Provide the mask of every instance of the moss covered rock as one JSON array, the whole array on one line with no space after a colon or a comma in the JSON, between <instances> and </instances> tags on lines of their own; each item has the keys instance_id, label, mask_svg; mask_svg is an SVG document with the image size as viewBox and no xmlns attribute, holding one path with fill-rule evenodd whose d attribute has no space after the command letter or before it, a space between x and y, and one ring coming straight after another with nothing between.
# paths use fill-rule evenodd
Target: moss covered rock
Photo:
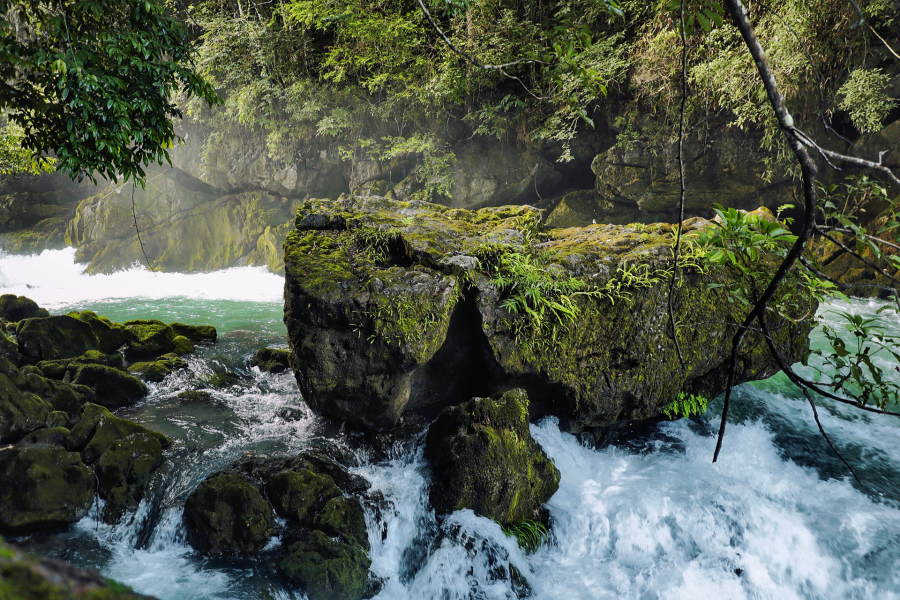
<instances>
[{"instance_id":1,"label":"moss covered rock","mask_svg":"<svg viewBox=\"0 0 900 600\"><path fill-rule=\"evenodd\" d=\"M33 393L21 390L18 382L20 375L16 367L5 358L0 358L0 444L18 440L26 434L43 426L54 407L50 403Z\"/></svg>"},{"instance_id":2,"label":"moss covered rock","mask_svg":"<svg viewBox=\"0 0 900 600\"><path fill-rule=\"evenodd\" d=\"M93 364L106 366L118 369L124 369L124 358L119 353L111 354L107 354L97 350L89 350L80 356L73 358L67 358L55 360L40 361L36 365L45 377L52 379L62 380L73 365L74 366L88 364ZM70 378L74 376L75 369L71 369Z\"/></svg>"},{"instance_id":3,"label":"moss covered rock","mask_svg":"<svg viewBox=\"0 0 900 600\"><path fill-rule=\"evenodd\" d=\"M93 569L78 569L62 561L28 554L0 539L0 597L4 600L154 600L150 597L134 593L130 588L103 576Z\"/></svg>"},{"instance_id":4,"label":"moss covered rock","mask_svg":"<svg viewBox=\"0 0 900 600\"><path fill-rule=\"evenodd\" d=\"M671 274L675 227L661 223L646 225L593 225L582 228L542 230L538 210L520 206L467 211L425 203L349 197L337 201L307 200L298 212L296 223L286 242L285 319L295 375L309 406L368 430L393 427L402 411L437 403L457 403L474 396L488 396L516 386L529 392L533 415L556 414L569 431L658 416L681 391L712 397L723 391L731 331L727 324L742 320L743 307L727 300L738 274L726 267L705 270L695 262L682 267L672 306L685 368L681 367L668 314L668 283ZM788 308L788 317L770 324L788 359L797 361L808 352L808 335L816 302L810 298L807 305ZM738 382L768 377L779 370L758 333L747 335L738 364ZM517 293L541 300L542 317L533 318L515 302ZM683 224L688 239L712 224L698 217ZM569 299L573 320L549 308L563 293ZM551 291L569 285L569 293Z\"/></svg>"},{"instance_id":5,"label":"moss covered rock","mask_svg":"<svg viewBox=\"0 0 900 600\"><path fill-rule=\"evenodd\" d=\"M68 315L90 325L92 330L96 336L98 341L97 349L102 352L108 354L114 353L125 345L133 340L133 334L129 329L122 325L111 321L107 318L98 315L92 311L70 312Z\"/></svg>"},{"instance_id":6,"label":"moss covered rock","mask_svg":"<svg viewBox=\"0 0 900 600\"><path fill-rule=\"evenodd\" d=\"M171 354L182 355L193 353L195 349L192 343L186 336L176 335L172 341L172 347Z\"/></svg>"},{"instance_id":7,"label":"moss covered rock","mask_svg":"<svg viewBox=\"0 0 900 600\"><path fill-rule=\"evenodd\" d=\"M286 540L288 556L279 562L278 569L284 577L305 592L309 600L360 600L365 593L368 581L368 572L371 562L363 548L357 544L348 544L334 539L321 530L300 530L294 539Z\"/></svg>"},{"instance_id":8,"label":"moss covered rock","mask_svg":"<svg viewBox=\"0 0 900 600\"><path fill-rule=\"evenodd\" d=\"M262 372L277 373L282 372L290 368L289 359L290 361L290 351L285 349L281 349L263 348L255 353L249 360L248 363L251 367L258 367Z\"/></svg>"},{"instance_id":9,"label":"moss covered rock","mask_svg":"<svg viewBox=\"0 0 900 600\"><path fill-rule=\"evenodd\" d=\"M209 476L189 495L184 508L184 520L188 535L188 541L195 550L206 556L228 556L252 554L261 550L277 530L272 508L252 483L246 478L228 473Z\"/></svg>"},{"instance_id":10,"label":"moss covered rock","mask_svg":"<svg viewBox=\"0 0 900 600\"><path fill-rule=\"evenodd\" d=\"M162 448L167 448L171 443L163 434L152 431L134 422L117 417L101 406L94 404L85 404L79 419L72 429L65 446L70 450L80 452L86 464L93 464L110 448L118 441L134 434L147 434L155 438L160 444Z\"/></svg>"},{"instance_id":11,"label":"moss covered rock","mask_svg":"<svg viewBox=\"0 0 900 600\"><path fill-rule=\"evenodd\" d=\"M466 508L504 524L537 517L538 510L558 489L560 473L532 438L528 427L529 407L528 397L522 389L507 391L500 399L478 398L444 410L430 427L426 441L426 455L431 463L434 476L430 494L431 502L438 514L447 513Z\"/></svg>"},{"instance_id":12,"label":"moss covered rock","mask_svg":"<svg viewBox=\"0 0 900 600\"><path fill-rule=\"evenodd\" d=\"M66 525L77 521L86 515L93 501L94 493L94 477L89 468L84 465L79 454L63 449L35 446L11 447L0 450L0 489L5 490L0 496L0 533L21 533Z\"/></svg>"},{"instance_id":13,"label":"moss covered rock","mask_svg":"<svg viewBox=\"0 0 900 600\"><path fill-rule=\"evenodd\" d=\"M175 370L188 367L188 363L182 359L175 353L172 353L161 356L157 361L144 361L131 364L128 368L128 372L139 374L149 381L158 382L163 380L164 378Z\"/></svg>"},{"instance_id":14,"label":"moss covered rock","mask_svg":"<svg viewBox=\"0 0 900 600\"><path fill-rule=\"evenodd\" d=\"M129 354L136 356L159 356L171 352L173 348L173 341L176 335L172 327L158 320L139 319L124 322L124 326L133 334L133 338L128 347Z\"/></svg>"},{"instance_id":15,"label":"moss covered rock","mask_svg":"<svg viewBox=\"0 0 900 600\"><path fill-rule=\"evenodd\" d=\"M217 330L212 325L190 325L178 322L173 322L170 325L177 336L184 336L194 343L214 343L217 338Z\"/></svg>"},{"instance_id":16,"label":"moss covered rock","mask_svg":"<svg viewBox=\"0 0 900 600\"><path fill-rule=\"evenodd\" d=\"M147 388L145 384L135 377L114 368L97 364L81 364L76 367L72 383L87 386L94 391L97 403L106 406L122 406L134 403L147 393Z\"/></svg>"},{"instance_id":17,"label":"moss covered rock","mask_svg":"<svg viewBox=\"0 0 900 600\"><path fill-rule=\"evenodd\" d=\"M24 296L17 296L13 294L4 294L0 296L0 319L14 322L29 318L48 317L49 313L47 310L39 307L36 302Z\"/></svg>"},{"instance_id":18,"label":"moss covered rock","mask_svg":"<svg viewBox=\"0 0 900 600\"><path fill-rule=\"evenodd\" d=\"M322 475L309 468L298 468L290 470L281 471L267 480L265 488L266 494L275 510L282 517L302 522L313 518L316 513L322 510L331 499L342 496L342 492L328 475Z\"/></svg>"},{"instance_id":19,"label":"moss covered rock","mask_svg":"<svg viewBox=\"0 0 900 600\"><path fill-rule=\"evenodd\" d=\"M90 350L98 350L100 343L90 323L68 315L60 315L41 318L30 318L19 322L16 332L20 352L31 363L48 360L55 360L79 356Z\"/></svg>"},{"instance_id":20,"label":"moss covered rock","mask_svg":"<svg viewBox=\"0 0 900 600\"><path fill-rule=\"evenodd\" d=\"M107 501L104 510L104 521L116 523L127 510L136 508L150 482L151 474L163 463L162 446L158 438L148 433L135 433L113 443L100 456L95 466L95 471L98 481L98 493Z\"/></svg>"}]
</instances>

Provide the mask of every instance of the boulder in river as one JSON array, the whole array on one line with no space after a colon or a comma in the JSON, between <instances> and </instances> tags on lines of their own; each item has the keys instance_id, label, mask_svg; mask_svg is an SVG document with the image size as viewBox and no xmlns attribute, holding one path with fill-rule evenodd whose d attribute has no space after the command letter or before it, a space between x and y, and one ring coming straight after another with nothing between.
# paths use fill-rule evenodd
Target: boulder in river
<instances>
[{"instance_id":1,"label":"boulder in river","mask_svg":"<svg viewBox=\"0 0 900 600\"><path fill-rule=\"evenodd\" d=\"M189 496L184 508L184 520L188 535L188 542L200 553L207 556L230 556L251 554L260 551L277 531L277 526L272 508L253 483L246 478L232 473L223 472L206 478Z\"/></svg>"},{"instance_id":2,"label":"boulder in river","mask_svg":"<svg viewBox=\"0 0 900 600\"><path fill-rule=\"evenodd\" d=\"M697 257L703 252L691 239L712 224L698 217L684 223L683 257L672 305L684 367L679 360L667 306L676 228L669 224L621 226L608 224L566 229L542 229L540 211L524 205L468 211L421 202L399 202L376 197L343 197L337 200L305 200L285 244L285 317L295 376L309 406L365 430L390 430L404 411L488 396L516 386L526 390L531 400L531 417L556 414L566 430L576 432L613 423L657 417L681 391L713 397L724 389L733 323L743 319L743 306L728 300L739 274L727 267L708 267ZM816 301L809 299L787 309L789 318L772 318L771 327L789 362L808 354L808 335ZM769 377L779 369L758 332L747 335L738 362L738 382Z\"/></svg>"},{"instance_id":3,"label":"boulder in river","mask_svg":"<svg viewBox=\"0 0 900 600\"><path fill-rule=\"evenodd\" d=\"M559 487L560 473L531 436L528 424L528 397L522 389L506 391L499 399L476 398L462 404L445 409L430 427L426 440L426 456L432 466L433 480L430 492L431 502L438 514L447 513L466 508L504 524L509 524L526 519L535 520L541 505L550 499Z\"/></svg>"},{"instance_id":4,"label":"boulder in river","mask_svg":"<svg viewBox=\"0 0 900 600\"><path fill-rule=\"evenodd\" d=\"M149 388L137 378L124 372L114 368L96 364L82 364L77 367L72 383L89 387L94 391L96 398L96 403L106 406L122 406L132 404L144 396Z\"/></svg>"},{"instance_id":5,"label":"boulder in river","mask_svg":"<svg viewBox=\"0 0 900 600\"><path fill-rule=\"evenodd\" d=\"M76 522L86 515L94 499L94 477L90 469L84 465L79 454L59 448L32 446L0 448L0 488L3 492L0 496L0 534L23 533L48 528L59 527Z\"/></svg>"}]
</instances>

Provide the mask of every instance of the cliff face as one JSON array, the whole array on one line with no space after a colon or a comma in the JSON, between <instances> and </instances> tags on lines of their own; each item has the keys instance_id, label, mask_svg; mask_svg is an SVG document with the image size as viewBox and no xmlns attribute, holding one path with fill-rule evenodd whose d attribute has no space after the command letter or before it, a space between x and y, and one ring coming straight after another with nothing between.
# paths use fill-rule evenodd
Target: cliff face
<instances>
[{"instance_id":1,"label":"cliff face","mask_svg":"<svg viewBox=\"0 0 900 600\"><path fill-rule=\"evenodd\" d=\"M737 274L725 269L706 269L697 261L687 263L673 303L685 368L680 367L667 311L668 279L672 263L673 227L667 224L640 226L593 225L583 228L542 230L538 210L522 205L468 211L419 202L398 202L376 197L345 197L337 201L309 200L302 205L285 245L285 317L291 350L291 363L305 398L313 407L365 429L390 429L405 410L435 408L519 386L529 392L532 414L556 414L572 432L625 420L654 417L683 392L716 396L723 388L731 323L741 321L742 307L726 300ZM760 338L750 335L737 367L739 381L768 377L778 371ZM808 350L809 322L783 320L773 327L790 360L800 359ZM688 234L711 225L701 218L686 223ZM795 319L815 306L803 306Z\"/></svg>"}]
</instances>

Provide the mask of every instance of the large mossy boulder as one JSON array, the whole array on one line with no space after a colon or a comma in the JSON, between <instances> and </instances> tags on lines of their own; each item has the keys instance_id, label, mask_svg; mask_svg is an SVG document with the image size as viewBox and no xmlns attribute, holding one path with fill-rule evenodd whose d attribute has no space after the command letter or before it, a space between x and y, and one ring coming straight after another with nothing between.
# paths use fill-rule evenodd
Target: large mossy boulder
<instances>
[{"instance_id":1,"label":"large mossy boulder","mask_svg":"<svg viewBox=\"0 0 900 600\"><path fill-rule=\"evenodd\" d=\"M0 320L15 322L30 318L49 317L49 312L45 309L39 307L36 302L24 296L17 296L13 294L4 294L0 296Z\"/></svg>"},{"instance_id":2,"label":"large mossy boulder","mask_svg":"<svg viewBox=\"0 0 900 600\"><path fill-rule=\"evenodd\" d=\"M6 443L17 440L28 433L44 426L49 415L54 409L53 405L35 394L21 389L19 382L21 375L16 367L5 358L0 358L0 443Z\"/></svg>"},{"instance_id":3,"label":"large mossy boulder","mask_svg":"<svg viewBox=\"0 0 900 600\"><path fill-rule=\"evenodd\" d=\"M184 508L184 520L188 535L188 541L195 550L206 556L231 556L252 554L260 551L277 531L277 527L272 508L253 483L244 477L230 473L220 473L208 477L189 495Z\"/></svg>"},{"instance_id":4,"label":"large mossy boulder","mask_svg":"<svg viewBox=\"0 0 900 600\"><path fill-rule=\"evenodd\" d=\"M94 499L94 477L90 469L83 463L79 454L60 448L35 446L1 448L0 451L0 513L0 534L24 533L42 529L64 526L79 520L86 515Z\"/></svg>"},{"instance_id":5,"label":"large mossy boulder","mask_svg":"<svg viewBox=\"0 0 900 600\"><path fill-rule=\"evenodd\" d=\"M48 360L55 360L83 355L86 351L99 349L99 341L90 323L68 315L59 315L42 318L30 318L19 322L16 331L20 353L31 363Z\"/></svg>"},{"instance_id":6,"label":"large mossy boulder","mask_svg":"<svg viewBox=\"0 0 900 600\"><path fill-rule=\"evenodd\" d=\"M478 398L444 410L429 428L425 451L433 472L430 501L439 515L466 508L504 524L537 518L539 509L558 489L560 473L532 438L528 427L529 405L527 394L521 389L507 391L500 399Z\"/></svg>"},{"instance_id":7,"label":"large mossy boulder","mask_svg":"<svg viewBox=\"0 0 900 600\"><path fill-rule=\"evenodd\" d=\"M85 311L68 313L68 315L90 325L91 328L97 338L97 350L106 354L111 354L116 352L125 345L133 340L133 334L129 329L122 325L111 321L107 318L98 315L92 311Z\"/></svg>"},{"instance_id":8,"label":"large mossy boulder","mask_svg":"<svg viewBox=\"0 0 900 600\"><path fill-rule=\"evenodd\" d=\"M212 325L191 325L178 322L174 322L169 325L173 330L176 336L182 336L194 343L214 343L217 339L217 330Z\"/></svg>"},{"instance_id":9,"label":"large mossy boulder","mask_svg":"<svg viewBox=\"0 0 900 600\"><path fill-rule=\"evenodd\" d=\"M307 199L285 244L285 314L292 366L305 399L313 408L367 430L392 428L404 411L441 403L454 404L472 397L486 397L512 387L524 387L532 402L532 415L555 414L569 431L658 416L681 391L714 397L724 389L733 323L743 319L743 306L728 299L739 275L731 269L683 265L672 303L684 368L679 360L668 311L668 291L676 228L668 224L542 229L539 210L522 205L469 211L420 202L398 202L376 197L344 197L336 201ZM786 317L769 323L788 360L798 360L808 352L808 335L816 302L810 298L803 306L790 306ZM737 381L769 377L778 370L760 334L747 335L738 362ZM687 241L712 224L698 217L683 224ZM531 317L519 302L529 294L540 300L542 317ZM567 296L574 320L550 307L562 294Z\"/></svg>"},{"instance_id":10,"label":"large mossy boulder","mask_svg":"<svg viewBox=\"0 0 900 600\"><path fill-rule=\"evenodd\" d=\"M168 375L176 370L186 368L189 364L174 353L170 353L160 356L156 361L146 361L136 362L128 366L128 372L139 374L149 381L156 382L160 382Z\"/></svg>"}]
</instances>

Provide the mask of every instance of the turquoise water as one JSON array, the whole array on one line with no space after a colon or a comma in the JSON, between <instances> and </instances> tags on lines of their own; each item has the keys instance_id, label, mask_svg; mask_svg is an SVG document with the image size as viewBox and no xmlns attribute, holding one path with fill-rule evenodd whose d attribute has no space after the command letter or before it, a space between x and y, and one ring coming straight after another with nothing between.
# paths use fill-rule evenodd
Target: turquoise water
<instances>
[{"instance_id":1,"label":"turquoise water","mask_svg":"<svg viewBox=\"0 0 900 600\"><path fill-rule=\"evenodd\" d=\"M737 389L720 462L711 462L722 401L714 401L704 417L653 426L625 443L597 450L583 446L550 418L532 426L532 433L563 474L560 489L548 504L553 526L552 539L533 555L524 555L496 524L465 510L439 520L427 504L429 474L418 438L398 449L392 459L374 462L364 453L356 451L356 470L373 484L365 499L374 573L385 580L378 600L477 600L518 598L523 588L512 585L510 564L520 570L535 599L769 599L900 598L900 421L820 400L819 413L824 427L864 482L859 487L819 435L806 400L781 375ZM305 408L291 373L266 375L248 367L245 360L262 345L285 345L280 278L258 269L244 268L199 275L154 274L138 269L106 276L85 276L68 250L32 257L0 257L0 292L27 294L56 313L87 308L118 321L141 317L214 324L221 334L217 345L198 349L186 369L153 386L145 400L119 413L164 432L176 441L167 453L167 470L154 482L153 491L132 517L116 527L98 524L93 514L65 534L21 540L31 548L89 567L163 600L303 597L283 587L269 566L278 540L257 558L231 561L201 559L186 544L180 516L185 498L203 478L248 451L283 454L334 442L349 449L347 436ZM207 389L211 402L185 403L176 396L184 389ZM855 301L841 308L872 315L881 304ZM889 316L885 325L900 334L900 322Z\"/></svg>"}]
</instances>

